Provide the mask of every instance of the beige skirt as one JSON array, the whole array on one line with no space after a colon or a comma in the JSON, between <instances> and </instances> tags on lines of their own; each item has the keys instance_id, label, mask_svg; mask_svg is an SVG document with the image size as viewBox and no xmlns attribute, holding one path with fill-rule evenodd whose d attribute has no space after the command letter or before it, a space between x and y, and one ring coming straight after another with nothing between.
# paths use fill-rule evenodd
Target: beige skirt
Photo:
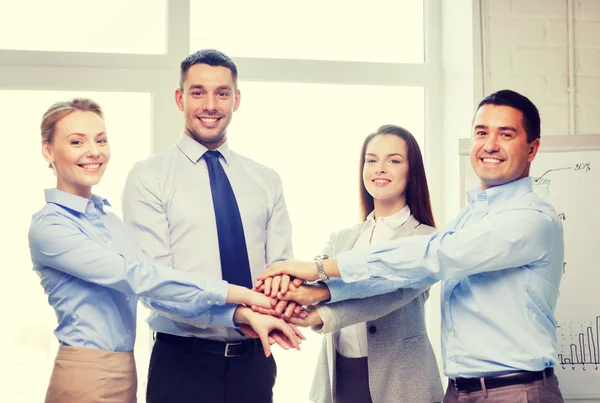
<instances>
[{"instance_id":1,"label":"beige skirt","mask_svg":"<svg viewBox=\"0 0 600 403\"><path fill-rule=\"evenodd\" d=\"M133 353L113 352L90 348L64 346L60 346L55 362L46 396L45 403L136 403L137 377L134 357Z\"/></svg>"}]
</instances>

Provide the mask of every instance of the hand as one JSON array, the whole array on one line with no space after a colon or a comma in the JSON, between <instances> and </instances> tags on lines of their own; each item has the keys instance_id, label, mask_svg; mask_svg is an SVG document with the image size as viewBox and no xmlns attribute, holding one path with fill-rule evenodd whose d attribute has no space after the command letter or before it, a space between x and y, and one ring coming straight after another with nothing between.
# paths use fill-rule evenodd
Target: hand
<instances>
[{"instance_id":1,"label":"hand","mask_svg":"<svg viewBox=\"0 0 600 403\"><path fill-rule=\"evenodd\" d=\"M247 307L239 306L234 313L234 322L249 325L252 329L254 333L261 340L266 357L269 357L271 353L270 346L272 341L276 342L284 337L282 348L287 344L299 350L300 350L299 344L305 338L299 330L294 326L287 323L282 319L267 315L263 315L253 311Z\"/></svg>"},{"instance_id":2,"label":"hand","mask_svg":"<svg viewBox=\"0 0 600 403\"><path fill-rule=\"evenodd\" d=\"M292 280L289 275L276 275L278 276L269 277L263 280L259 280L255 286L254 285L254 290L261 291L267 296L276 297L279 292L286 293L290 284L290 283L300 287L304 280L300 278L296 278Z\"/></svg>"},{"instance_id":3,"label":"hand","mask_svg":"<svg viewBox=\"0 0 600 403\"><path fill-rule=\"evenodd\" d=\"M228 303L234 303L243 304L249 306L254 306L261 307L267 309L271 308L271 299L263 294L238 285L228 284L228 295L226 301Z\"/></svg>"},{"instance_id":4,"label":"hand","mask_svg":"<svg viewBox=\"0 0 600 403\"><path fill-rule=\"evenodd\" d=\"M259 313L273 316L287 318L294 317L298 317L303 318L308 314L302 310L302 306L294 302L286 301L279 301L276 307L269 309L267 309L255 306L252 306L252 310ZM280 304L282 304L283 308L279 307Z\"/></svg>"},{"instance_id":5,"label":"hand","mask_svg":"<svg viewBox=\"0 0 600 403\"><path fill-rule=\"evenodd\" d=\"M310 327L324 324L320 316L316 310L312 310L310 311L302 311L306 314L304 318L297 317L293 317L285 320L297 326L306 327Z\"/></svg>"},{"instance_id":6,"label":"hand","mask_svg":"<svg viewBox=\"0 0 600 403\"><path fill-rule=\"evenodd\" d=\"M276 343L281 347L286 350L290 349L290 344L288 341L287 337L280 332L274 329L269 335L268 339L270 346ZM247 336L251 338L259 338L259 335L248 325L241 325L239 329L243 333ZM298 342L301 343L301 341Z\"/></svg>"},{"instance_id":7,"label":"hand","mask_svg":"<svg viewBox=\"0 0 600 403\"><path fill-rule=\"evenodd\" d=\"M315 262L306 262L290 259L277 262L270 266L259 276L259 280L265 280L269 277L286 274L298 278L304 279L310 281L314 281L318 279L317 268Z\"/></svg>"},{"instance_id":8,"label":"hand","mask_svg":"<svg viewBox=\"0 0 600 403\"><path fill-rule=\"evenodd\" d=\"M290 284L287 294L279 293L276 297L282 301L294 301L300 305L304 305L305 306L314 304L321 301L329 300L331 296L328 288L326 284L310 285L305 285L297 286L294 284Z\"/></svg>"}]
</instances>

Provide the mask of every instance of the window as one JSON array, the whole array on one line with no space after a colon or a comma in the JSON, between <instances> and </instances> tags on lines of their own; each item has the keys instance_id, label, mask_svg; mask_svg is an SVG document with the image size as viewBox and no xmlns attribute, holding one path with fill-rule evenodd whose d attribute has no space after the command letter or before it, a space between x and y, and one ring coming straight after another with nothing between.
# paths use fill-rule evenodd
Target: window
<instances>
[{"instance_id":1,"label":"window","mask_svg":"<svg viewBox=\"0 0 600 403\"><path fill-rule=\"evenodd\" d=\"M0 303L17 311L4 310L9 329L0 333L0 353L12 370L6 400L17 403L43 400L57 344L52 331L57 323L31 267L26 235L31 215L43 205L43 188L54 186L54 178L40 154L39 125L42 113L53 101L77 95L92 97L104 106L113 156L103 181L95 191L109 198L115 213L120 214L122 183L131 165L175 142L182 126L182 117L172 101L179 63L191 52L203 47L215 47L236 58L240 72L242 103L229 130L232 149L274 168L281 175L294 229L294 252L298 258L311 259L326 243L330 233L357 223L358 154L363 138L386 122L409 128L423 147L427 126L428 145L442 143L430 140L438 137L441 64L423 61L439 59L439 0L373 0L368 3L341 0L292 2L227 0L212 3L205 0L107 1L100 2L24 0L0 3L0 126L5 140L0 150L0 176L4 191L0 206L10 213L3 223L10 231L0 232L2 246L8 245L8 266L14 281L0 285ZM275 403L306 402L321 338L307 329L301 352L274 350L280 368L275 388ZM140 308L136 354L139 384L138 401L145 401L146 374L151 350L145 312ZM45 91L21 91L25 88Z\"/></svg>"},{"instance_id":2,"label":"window","mask_svg":"<svg viewBox=\"0 0 600 403\"><path fill-rule=\"evenodd\" d=\"M145 1L141 0L106 0L99 2L72 0L50 1L40 0L0 1L0 49L54 51L153 54L164 54L166 46L166 0Z\"/></svg>"},{"instance_id":3,"label":"window","mask_svg":"<svg viewBox=\"0 0 600 403\"><path fill-rule=\"evenodd\" d=\"M339 0L307 0L299 2L288 2L276 0L235 0L209 1L197 0L191 2L190 18L191 42L191 51L206 47L217 48L234 57L301 59L341 61L408 63L424 63L424 45L423 0L373 0L366 2Z\"/></svg>"},{"instance_id":4,"label":"window","mask_svg":"<svg viewBox=\"0 0 600 403\"><path fill-rule=\"evenodd\" d=\"M39 91L0 91L0 109L4 115L0 121L0 132L4 133L0 156L2 167L0 174L4 194L0 201L0 211L4 212L1 244L11 246L2 250L8 280L0 283L0 306L7 308L3 312L5 322L9 325L9 332L0 332L1 361L11 369L11 381L5 384L3 393L7 402L43 402L58 344L53 332L57 324L53 309L48 305L47 298L39 284L39 276L32 270L27 237L31 216L44 205L44 188L55 187L55 178L41 154L40 124L42 115L52 103L78 96L86 96L98 102L104 108L108 135L112 156L103 180L94 192L107 198L113 206L113 212L120 215L120 198L125 178L133 163L150 156L150 95L146 93L131 93ZM148 327L144 320L147 314L140 304L138 311L138 336L136 344L137 363L139 370L140 393L144 389L149 357Z\"/></svg>"},{"instance_id":5,"label":"window","mask_svg":"<svg viewBox=\"0 0 600 403\"><path fill-rule=\"evenodd\" d=\"M286 201L292 222L295 258L310 260L323 249L331 233L358 223L358 189L359 155L364 138L383 124L397 124L411 131L422 146L424 137L424 92L422 87L380 87L376 86L240 82L242 101L228 132L229 143L232 149L275 169L282 177ZM276 402L303 403L308 401L308 395L321 343L321 337L308 329L302 329L307 339L301 346L302 351L273 348L278 367L278 375L274 393Z\"/></svg>"}]
</instances>

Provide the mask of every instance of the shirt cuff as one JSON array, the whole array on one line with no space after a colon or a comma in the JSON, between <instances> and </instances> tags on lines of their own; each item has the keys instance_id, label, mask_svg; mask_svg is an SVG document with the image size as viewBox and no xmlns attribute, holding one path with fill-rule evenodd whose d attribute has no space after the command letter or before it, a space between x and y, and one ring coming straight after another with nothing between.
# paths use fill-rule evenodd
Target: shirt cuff
<instances>
[{"instance_id":1,"label":"shirt cuff","mask_svg":"<svg viewBox=\"0 0 600 403\"><path fill-rule=\"evenodd\" d=\"M367 258L368 254L364 253L364 249L359 249L342 252L337 257L337 263L340 275L344 282L349 283L367 279L371 277L367 265L368 261Z\"/></svg>"},{"instance_id":2,"label":"shirt cuff","mask_svg":"<svg viewBox=\"0 0 600 403\"><path fill-rule=\"evenodd\" d=\"M333 303L346 300L352 298L352 285L345 283L342 279L336 278L331 278L325 282L330 292L330 299L326 303Z\"/></svg>"},{"instance_id":3,"label":"shirt cuff","mask_svg":"<svg viewBox=\"0 0 600 403\"><path fill-rule=\"evenodd\" d=\"M320 317L323 324L311 326L311 329L315 332L320 334L331 333L334 328L334 317L333 313L331 309L325 305L309 306L309 310L315 310Z\"/></svg>"},{"instance_id":4,"label":"shirt cuff","mask_svg":"<svg viewBox=\"0 0 600 403\"><path fill-rule=\"evenodd\" d=\"M237 329L239 327L234 323L233 318L235 311L239 305L237 304L224 304L226 305L218 306L214 307L211 311L211 320L210 324L213 325L220 326Z\"/></svg>"},{"instance_id":5,"label":"shirt cuff","mask_svg":"<svg viewBox=\"0 0 600 403\"><path fill-rule=\"evenodd\" d=\"M202 302L208 305L225 305L227 300L228 292L228 288L229 284L225 280L211 279L205 279L203 287L199 287L204 290L203 294L201 298Z\"/></svg>"}]
</instances>

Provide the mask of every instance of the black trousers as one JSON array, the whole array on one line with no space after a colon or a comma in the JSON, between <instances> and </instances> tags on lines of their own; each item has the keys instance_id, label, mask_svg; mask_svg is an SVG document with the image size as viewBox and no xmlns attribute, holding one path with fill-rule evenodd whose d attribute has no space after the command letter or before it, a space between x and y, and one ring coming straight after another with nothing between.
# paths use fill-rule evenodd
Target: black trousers
<instances>
[{"instance_id":1,"label":"black trousers","mask_svg":"<svg viewBox=\"0 0 600 403\"><path fill-rule=\"evenodd\" d=\"M336 351L336 390L335 403L372 403L369 386L368 357L354 358L344 357Z\"/></svg>"},{"instance_id":2,"label":"black trousers","mask_svg":"<svg viewBox=\"0 0 600 403\"><path fill-rule=\"evenodd\" d=\"M235 358L197 350L190 346L173 345L160 340L156 340L152 351L149 369L146 402L154 403L271 403L273 399L272 389L276 378L276 366L273 356L266 358L259 342L255 351Z\"/></svg>"}]
</instances>

